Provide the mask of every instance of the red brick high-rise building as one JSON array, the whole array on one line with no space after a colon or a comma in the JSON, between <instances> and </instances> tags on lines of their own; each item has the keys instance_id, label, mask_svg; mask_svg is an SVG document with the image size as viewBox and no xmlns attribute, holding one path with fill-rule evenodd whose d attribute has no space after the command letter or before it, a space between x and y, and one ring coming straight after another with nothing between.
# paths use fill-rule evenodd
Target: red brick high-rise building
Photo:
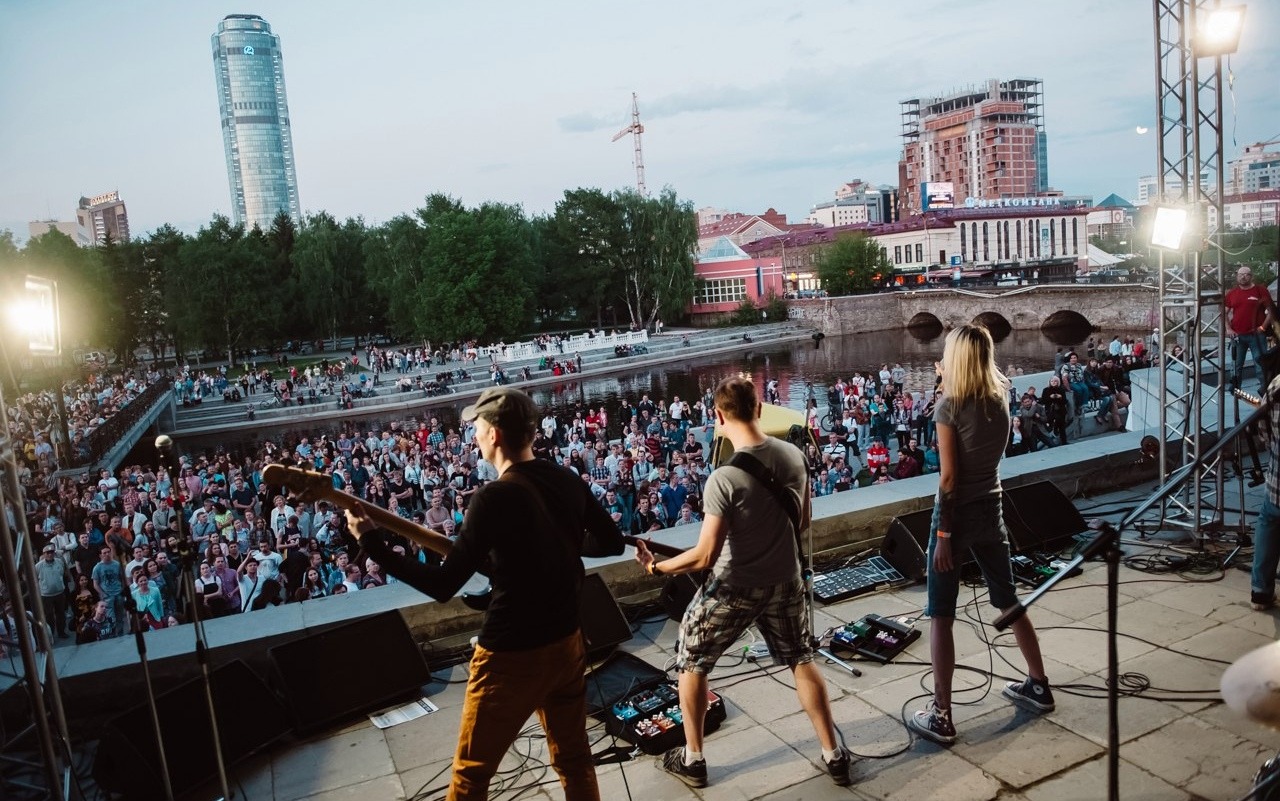
<instances>
[{"instance_id":1,"label":"red brick high-rise building","mask_svg":"<svg viewBox=\"0 0 1280 801\"><path fill-rule=\"evenodd\" d=\"M1042 80L1020 78L1007 81L992 79L981 86L955 92L943 97L909 99L901 102L903 151L899 166L899 197L903 216L921 212L921 184L928 182L953 183L956 206L963 205L969 197L978 202L1041 196L1048 192L1046 135L1044 130Z\"/></svg>"}]
</instances>

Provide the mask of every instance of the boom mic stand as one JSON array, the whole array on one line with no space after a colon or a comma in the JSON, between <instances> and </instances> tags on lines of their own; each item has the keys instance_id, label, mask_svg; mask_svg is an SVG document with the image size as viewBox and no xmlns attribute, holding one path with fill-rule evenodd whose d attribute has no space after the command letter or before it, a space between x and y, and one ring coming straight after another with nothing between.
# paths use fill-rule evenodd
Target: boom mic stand
<instances>
[{"instance_id":1,"label":"boom mic stand","mask_svg":"<svg viewBox=\"0 0 1280 801\"><path fill-rule=\"evenodd\" d=\"M1103 521L1098 527L1099 533L1081 550L1079 554L1036 590L997 618L994 623L995 629L1002 631L1024 616L1027 610L1084 561L1101 554L1107 562L1107 605L1108 789L1108 801L1119 801L1119 791L1118 653L1117 648L1118 569L1120 562L1120 535L1149 510L1180 489L1200 465L1216 458L1228 444L1266 416L1271 402L1265 397L1259 406L1244 420L1224 435L1196 461L1183 466L1176 471L1146 499L1125 516L1116 527Z\"/></svg>"},{"instance_id":2,"label":"boom mic stand","mask_svg":"<svg viewBox=\"0 0 1280 801\"><path fill-rule=\"evenodd\" d=\"M191 615L196 641L196 655L200 668L209 718L222 801L230 801L234 798L230 791L213 696L208 657L207 641L203 621L196 612L196 597L193 571L196 549L184 516L178 465L174 455L174 443L171 437L161 434L154 440L161 462L169 469L174 481L172 501L178 531L179 553L183 589L188 602L192 604ZM165 780L168 787L169 778L166 770Z\"/></svg>"},{"instance_id":3,"label":"boom mic stand","mask_svg":"<svg viewBox=\"0 0 1280 801\"><path fill-rule=\"evenodd\" d=\"M148 706L156 742L156 747L166 800L173 801L174 797L167 761L156 699L151 679L144 635L144 624L141 613L131 592L126 588L124 602L134 633L136 646L142 670Z\"/></svg>"}]
</instances>

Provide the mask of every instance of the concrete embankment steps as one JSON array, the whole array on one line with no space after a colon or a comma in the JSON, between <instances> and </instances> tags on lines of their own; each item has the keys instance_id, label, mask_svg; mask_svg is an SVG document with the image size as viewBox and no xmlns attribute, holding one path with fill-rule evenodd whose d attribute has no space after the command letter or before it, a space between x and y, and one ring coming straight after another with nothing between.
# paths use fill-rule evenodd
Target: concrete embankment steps
<instances>
[{"instance_id":1,"label":"concrete embankment steps","mask_svg":"<svg viewBox=\"0 0 1280 801\"><path fill-rule=\"evenodd\" d=\"M208 397L200 406L177 409L177 434L198 435L263 426L300 423L307 420L340 418L361 411L365 413L385 413L437 403L452 404L477 394L490 385L485 365L479 362L469 370L474 376L470 381L454 384L449 395L426 399L420 391L401 392L394 390L394 383L402 374L383 373L376 397L354 400L352 411L339 409L336 397L324 396L315 404L255 411L255 421L247 420L245 403L256 405L270 396L258 394L237 402L225 402L218 396ZM529 366L534 374L531 381L514 380L516 386L533 386L584 377L627 372L680 359L745 348L744 335L751 336L751 346L808 338L813 331L806 326L792 321L773 324L719 329L691 329L669 330L649 340L647 353L618 358L609 349L582 352L584 371L573 376L552 376L549 370L536 370L538 359L521 360L504 364L510 376L518 376L521 367ZM458 369L458 362L406 374L432 376L439 372ZM573 352L557 353L547 354L550 358L563 361L574 357ZM683 343L687 334L689 345Z\"/></svg>"}]
</instances>

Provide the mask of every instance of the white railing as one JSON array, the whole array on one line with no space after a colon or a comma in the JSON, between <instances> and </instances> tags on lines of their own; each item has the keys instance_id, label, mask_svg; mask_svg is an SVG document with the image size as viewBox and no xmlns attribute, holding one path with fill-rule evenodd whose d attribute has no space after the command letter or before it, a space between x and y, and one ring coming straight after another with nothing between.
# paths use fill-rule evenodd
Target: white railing
<instances>
[{"instance_id":1,"label":"white railing","mask_svg":"<svg viewBox=\"0 0 1280 801\"><path fill-rule=\"evenodd\" d=\"M547 344L547 349L543 350L539 343L535 341L523 342L506 345L485 346L478 349L480 360L484 361L495 360L501 363L537 359L545 355L553 357L572 356L576 353L606 349L611 349L619 345L631 345L648 343L648 330L617 332L612 334L598 333L592 337L588 332L561 338L558 346L554 341Z\"/></svg>"}]
</instances>

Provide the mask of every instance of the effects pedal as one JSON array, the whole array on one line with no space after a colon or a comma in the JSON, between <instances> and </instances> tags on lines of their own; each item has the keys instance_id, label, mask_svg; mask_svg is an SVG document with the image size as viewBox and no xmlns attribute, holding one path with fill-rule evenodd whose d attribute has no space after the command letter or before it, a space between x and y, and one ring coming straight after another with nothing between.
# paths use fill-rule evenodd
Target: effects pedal
<instances>
[{"instance_id":1,"label":"effects pedal","mask_svg":"<svg viewBox=\"0 0 1280 801\"><path fill-rule=\"evenodd\" d=\"M885 663L890 661L922 635L907 618L886 618L871 613L833 632L831 642L833 648L851 651L866 658Z\"/></svg>"}]
</instances>

